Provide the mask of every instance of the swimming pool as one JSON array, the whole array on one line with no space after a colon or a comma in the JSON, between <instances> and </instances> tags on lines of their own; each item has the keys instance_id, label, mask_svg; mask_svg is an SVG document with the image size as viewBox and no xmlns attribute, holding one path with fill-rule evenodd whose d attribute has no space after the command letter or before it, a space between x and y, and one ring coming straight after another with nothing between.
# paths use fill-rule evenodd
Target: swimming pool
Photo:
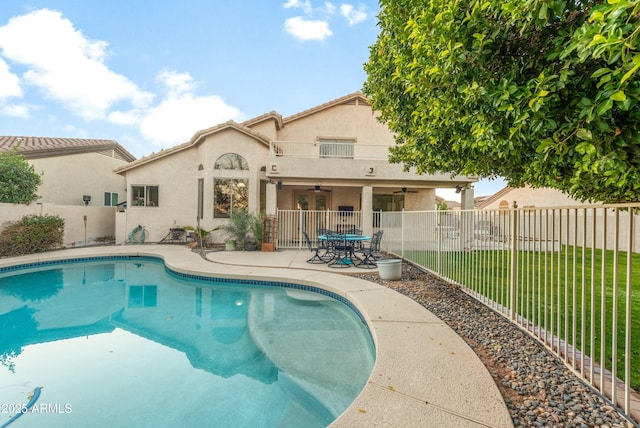
<instances>
[{"instance_id":1,"label":"swimming pool","mask_svg":"<svg viewBox=\"0 0 640 428\"><path fill-rule=\"evenodd\" d=\"M34 409L19 420L45 426L197 426L325 426L347 408L364 386L373 367L375 353L368 328L348 302L328 292L294 284L250 281L237 282L180 274L166 270L162 262L154 258L122 257L71 261L0 270L0 403L26 403L29 392L39 385L44 387ZM0 425L11 416L7 411L0 415Z\"/></svg>"}]
</instances>

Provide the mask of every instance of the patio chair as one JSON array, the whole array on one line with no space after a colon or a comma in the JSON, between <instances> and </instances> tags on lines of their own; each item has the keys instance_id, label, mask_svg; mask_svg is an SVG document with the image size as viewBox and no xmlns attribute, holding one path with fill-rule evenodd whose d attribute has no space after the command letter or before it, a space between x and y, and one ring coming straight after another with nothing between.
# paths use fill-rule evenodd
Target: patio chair
<instances>
[{"instance_id":1,"label":"patio chair","mask_svg":"<svg viewBox=\"0 0 640 428\"><path fill-rule=\"evenodd\" d=\"M358 262L357 267L364 268L372 269L377 267L376 261L379 257L380 249L380 244L383 233L383 231L381 230L373 234L370 244L366 247L361 249L359 252L363 254L363 258Z\"/></svg>"},{"instance_id":2,"label":"patio chair","mask_svg":"<svg viewBox=\"0 0 640 428\"><path fill-rule=\"evenodd\" d=\"M320 245L313 245L312 241L311 241L307 232L303 230L303 234L306 242L309 249L313 254L311 258L307 260L307 263L317 264L322 263L326 263L327 261L325 257L327 253L327 249ZM322 255L319 252L324 251Z\"/></svg>"},{"instance_id":3,"label":"patio chair","mask_svg":"<svg viewBox=\"0 0 640 428\"><path fill-rule=\"evenodd\" d=\"M344 235L335 235L328 236L327 242L327 246L332 257L328 263L328 267L335 268L347 268L354 265L352 260L353 250L353 246L349 243L347 241Z\"/></svg>"}]
</instances>

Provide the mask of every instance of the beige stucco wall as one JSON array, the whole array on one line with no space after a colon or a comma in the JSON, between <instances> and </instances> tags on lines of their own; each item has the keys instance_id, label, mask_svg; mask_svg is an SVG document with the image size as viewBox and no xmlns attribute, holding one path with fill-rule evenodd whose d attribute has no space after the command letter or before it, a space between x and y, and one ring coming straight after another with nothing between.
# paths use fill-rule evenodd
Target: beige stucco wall
<instances>
[{"instance_id":1,"label":"beige stucco wall","mask_svg":"<svg viewBox=\"0 0 640 428\"><path fill-rule=\"evenodd\" d=\"M287 141L314 141L318 138L357 138L356 144L389 146L394 144L393 136L386 126L377 121L370 106L364 105L338 105L287 123L278 133L278 140Z\"/></svg>"},{"instance_id":2,"label":"beige stucco wall","mask_svg":"<svg viewBox=\"0 0 640 428\"><path fill-rule=\"evenodd\" d=\"M65 220L65 227L63 241L63 245L67 247L83 246L93 244L102 238L115 236L115 207L80 206L45 204L35 203L27 205L0 203L0 231L12 223L27 215L57 215ZM85 238L85 227L84 218L85 214L87 218L86 227L86 241Z\"/></svg>"},{"instance_id":3,"label":"beige stucco wall","mask_svg":"<svg viewBox=\"0 0 640 428\"><path fill-rule=\"evenodd\" d=\"M271 140L277 139L276 122L272 119L262 121L250 126L253 131L265 136Z\"/></svg>"},{"instance_id":4,"label":"beige stucco wall","mask_svg":"<svg viewBox=\"0 0 640 428\"><path fill-rule=\"evenodd\" d=\"M91 195L90 206L104 206L104 192L118 193L119 203L125 200L125 181L123 177L112 172L115 168L123 166L126 162L97 153L83 153L45 158L29 159L28 161L38 173L45 173L42 177L43 182L36 193L41 197L37 202L65 205L84 205L82 195Z\"/></svg>"},{"instance_id":5,"label":"beige stucco wall","mask_svg":"<svg viewBox=\"0 0 640 428\"><path fill-rule=\"evenodd\" d=\"M517 206L521 208L528 207L534 208L545 207L554 207L582 205L582 203L557 190L548 188L539 188L535 189L527 187L512 189L486 206L483 206L482 209L500 209L500 202L506 202L509 207L513 207L513 201L517 202Z\"/></svg>"},{"instance_id":6,"label":"beige stucco wall","mask_svg":"<svg viewBox=\"0 0 640 428\"><path fill-rule=\"evenodd\" d=\"M250 136L235 130L230 129L208 136L198 145L133 169L126 172L128 189L136 185L147 185L158 186L159 196L159 207L146 207L132 206L129 194L127 213L125 219L119 218L118 230L128 233L139 225L143 225L149 234L147 242L157 242L164 238L172 227L197 226L197 185L200 178L204 179L204 217L200 222L200 227L210 231L226 222L226 219L213 219L213 190L214 178L247 178L249 182L249 213L259 211L259 182L266 177L259 167L265 165L268 154L268 147ZM221 170L214 169L215 161L224 153L237 153L246 159L250 167L249 171ZM211 238L215 243L224 241L221 231L213 232ZM117 242L123 242L127 239L119 234L117 238Z\"/></svg>"}]
</instances>

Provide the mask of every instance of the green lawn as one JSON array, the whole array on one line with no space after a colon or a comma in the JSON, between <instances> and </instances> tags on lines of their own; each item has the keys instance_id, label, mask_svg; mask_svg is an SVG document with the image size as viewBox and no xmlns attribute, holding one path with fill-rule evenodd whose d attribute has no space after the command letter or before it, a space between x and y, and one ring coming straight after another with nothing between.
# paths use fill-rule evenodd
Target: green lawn
<instances>
[{"instance_id":1,"label":"green lawn","mask_svg":"<svg viewBox=\"0 0 640 428\"><path fill-rule=\"evenodd\" d=\"M555 336L575 346L602 365L602 325L604 321L605 334L604 364L607 369L613 370L612 352L614 332L617 336L616 344L617 354L616 371L619 378L625 379L625 344L627 273L627 254L620 251L614 268L614 252L586 249L583 256L583 248L564 246L557 252L522 251L517 254L515 301L516 312L531 323L540 325ZM506 307L510 307L511 252L504 250L478 250L471 252L457 252L441 253L439 257L435 252L419 252L405 253L406 258L415 262L473 290ZM640 390L640 254L633 254L631 276L632 299L631 303L630 382L633 389ZM617 318L617 326L614 330L614 314ZM604 304L602 298L602 289L605 297ZM581 331L585 332L583 339Z\"/></svg>"}]
</instances>

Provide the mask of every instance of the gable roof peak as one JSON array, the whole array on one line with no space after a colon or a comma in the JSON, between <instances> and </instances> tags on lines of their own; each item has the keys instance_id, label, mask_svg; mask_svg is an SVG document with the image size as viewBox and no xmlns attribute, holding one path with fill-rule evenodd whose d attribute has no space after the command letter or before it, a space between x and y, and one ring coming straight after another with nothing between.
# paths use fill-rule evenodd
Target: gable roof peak
<instances>
[{"instance_id":1,"label":"gable roof peak","mask_svg":"<svg viewBox=\"0 0 640 428\"><path fill-rule=\"evenodd\" d=\"M315 113L339 105L357 105L371 106L370 101L359 91L357 91L352 93L319 105L287 117L283 119L284 123L290 122Z\"/></svg>"}]
</instances>

